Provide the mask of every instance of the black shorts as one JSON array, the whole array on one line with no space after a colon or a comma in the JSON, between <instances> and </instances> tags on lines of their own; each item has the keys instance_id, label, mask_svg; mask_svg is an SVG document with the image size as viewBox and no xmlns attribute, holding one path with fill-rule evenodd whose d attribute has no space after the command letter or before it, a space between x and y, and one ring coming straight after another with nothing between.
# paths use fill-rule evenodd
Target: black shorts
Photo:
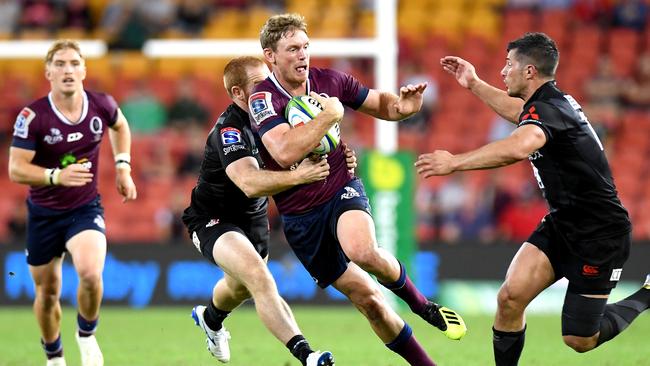
<instances>
[{"instance_id":1,"label":"black shorts","mask_svg":"<svg viewBox=\"0 0 650 366\"><path fill-rule=\"evenodd\" d=\"M34 204L29 199L27 203L28 211L27 234L27 263L34 266L47 264L55 257L61 257L66 250L66 242L75 235L86 230L95 230L105 234L104 211L99 196L90 202L77 208L63 211L51 209Z\"/></svg>"},{"instance_id":2,"label":"black shorts","mask_svg":"<svg viewBox=\"0 0 650 366\"><path fill-rule=\"evenodd\" d=\"M617 284L621 275L623 266L629 255L632 234L628 233L614 237L574 242L568 242L549 220L548 214L531 235L527 241L536 246L546 254L550 261L555 272L556 280L565 277L569 280L569 288L579 294L609 294Z\"/></svg>"},{"instance_id":3,"label":"black shorts","mask_svg":"<svg viewBox=\"0 0 650 366\"><path fill-rule=\"evenodd\" d=\"M189 233L193 243L197 249L202 255L213 263L216 264L212 254L215 243L219 237L228 232L237 232L247 237L261 257L264 258L268 255L268 245L270 233L270 229L267 215L263 215L256 218L235 220L216 219L206 220L201 223L197 222L188 228Z\"/></svg>"},{"instance_id":4,"label":"black shorts","mask_svg":"<svg viewBox=\"0 0 650 366\"><path fill-rule=\"evenodd\" d=\"M329 201L305 213L292 215L282 215L285 235L289 244L298 258L314 280L322 288L329 286L343 274L347 268L349 259L342 250L336 234L338 218L345 212L349 210L361 210L370 214L370 208L368 199L361 181L355 178L349 182Z\"/></svg>"}]
</instances>

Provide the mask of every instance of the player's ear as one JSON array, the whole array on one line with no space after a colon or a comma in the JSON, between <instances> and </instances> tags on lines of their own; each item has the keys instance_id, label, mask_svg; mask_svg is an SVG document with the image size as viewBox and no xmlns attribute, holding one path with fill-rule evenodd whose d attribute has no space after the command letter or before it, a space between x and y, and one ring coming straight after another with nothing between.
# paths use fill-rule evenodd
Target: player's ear
<instances>
[{"instance_id":1,"label":"player's ear","mask_svg":"<svg viewBox=\"0 0 650 366\"><path fill-rule=\"evenodd\" d=\"M263 51L264 56L267 62L268 62L271 64L275 64L275 55L272 49L270 48L264 48Z\"/></svg>"},{"instance_id":2,"label":"player's ear","mask_svg":"<svg viewBox=\"0 0 650 366\"><path fill-rule=\"evenodd\" d=\"M248 102L245 98L245 96L242 88L236 85L231 87L231 93L233 97L233 99L237 99L246 103Z\"/></svg>"}]
</instances>

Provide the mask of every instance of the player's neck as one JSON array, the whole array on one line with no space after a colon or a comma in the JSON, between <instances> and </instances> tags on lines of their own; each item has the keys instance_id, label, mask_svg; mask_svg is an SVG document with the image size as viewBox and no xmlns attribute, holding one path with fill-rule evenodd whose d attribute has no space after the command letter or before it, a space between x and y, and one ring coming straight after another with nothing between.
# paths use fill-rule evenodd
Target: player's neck
<instances>
[{"instance_id":1,"label":"player's neck","mask_svg":"<svg viewBox=\"0 0 650 366\"><path fill-rule=\"evenodd\" d=\"M554 79L534 79L529 85L526 91L523 93L521 98L524 100L524 103L528 102L528 101L542 85L546 84L549 80L550 81Z\"/></svg>"},{"instance_id":2,"label":"player's neck","mask_svg":"<svg viewBox=\"0 0 650 366\"><path fill-rule=\"evenodd\" d=\"M83 107L83 99L82 92L78 91L71 94L64 93L55 91L52 91L52 100L56 108L67 117L72 121L76 120L76 118L69 118L71 116L79 115Z\"/></svg>"},{"instance_id":3,"label":"player's neck","mask_svg":"<svg viewBox=\"0 0 650 366\"><path fill-rule=\"evenodd\" d=\"M281 72L274 72L274 75L279 84L292 96L298 96L307 94L307 81L295 82L291 82L283 78Z\"/></svg>"}]
</instances>

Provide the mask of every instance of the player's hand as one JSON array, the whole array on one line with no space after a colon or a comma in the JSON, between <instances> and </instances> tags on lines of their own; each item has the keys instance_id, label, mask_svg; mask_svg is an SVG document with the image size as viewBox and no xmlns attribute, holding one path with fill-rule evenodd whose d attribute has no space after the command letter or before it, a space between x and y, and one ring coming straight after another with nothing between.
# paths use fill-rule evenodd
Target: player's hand
<instances>
[{"instance_id":1,"label":"player's hand","mask_svg":"<svg viewBox=\"0 0 650 366\"><path fill-rule=\"evenodd\" d=\"M116 174L116 184L118 193L122 196L122 201L123 203L137 198L137 192L136 187L132 178L130 174L129 170L123 169L118 168Z\"/></svg>"},{"instance_id":2,"label":"player's hand","mask_svg":"<svg viewBox=\"0 0 650 366\"><path fill-rule=\"evenodd\" d=\"M437 150L431 153L420 155L414 165L415 165L418 174L425 178L433 176L447 175L452 173L455 171L453 164L454 155L444 150Z\"/></svg>"},{"instance_id":3,"label":"player's hand","mask_svg":"<svg viewBox=\"0 0 650 366\"><path fill-rule=\"evenodd\" d=\"M323 111L319 115L325 114L326 118L330 121L334 121L339 122L343 118L344 110L343 105L337 97L324 97L312 91L310 92L310 96L318 101L322 105Z\"/></svg>"},{"instance_id":4,"label":"player's hand","mask_svg":"<svg viewBox=\"0 0 650 366\"><path fill-rule=\"evenodd\" d=\"M357 160L355 151L351 149L345 144L343 144L344 151L346 156L346 162L348 170L352 175L354 175L356 167L357 167Z\"/></svg>"},{"instance_id":5,"label":"player's hand","mask_svg":"<svg viewBox=\"0 0 650 366\"><path fill-rule=\"evenodd\" d=\"M473 65L467 61L459 57L453 56L446 56L440 59L440 63L445 71L455 77L459 84L464 87L470 89L475 82L479 80Z\"/></svg>"},{"instance_id":6,"label":"player's hand","mask_svg":"<svg viewBox=\"0 0 650 366\"><path fill-rule=\"evenodd\" d=\"M400 95L398 100L394 106L397 112L405 118L417 112L421 109L423 102L423 93L427 86L427 83L420 83L415 85L409 84L400 88Z\"/></svg>"},{"instance_id":7,"label":"player's hand","mask_svg":"<svg viewBox=\"0 0 650 366\"><path fill-rule=\"evenodd\" d=\"M325 179L329 174L329 169L330 167L327 160L327 155L320 156L315 154L313 154L303 160L294 171L298 175L298 184L306 184L311 183Z\"/></svg>"},{"instance_id":8,"label":"player's hand","mask_svg":"<svg viewBox=\"0 0 650 366\"><path fill-rule=\"evenodd\" d=\"M85 185L91 182L93 178L93 175L88 168L81 164L75 163L76 164L71 164L62 169L59 175L59 185L67 187L80 187Z\"/></svg>"}]
</instances>

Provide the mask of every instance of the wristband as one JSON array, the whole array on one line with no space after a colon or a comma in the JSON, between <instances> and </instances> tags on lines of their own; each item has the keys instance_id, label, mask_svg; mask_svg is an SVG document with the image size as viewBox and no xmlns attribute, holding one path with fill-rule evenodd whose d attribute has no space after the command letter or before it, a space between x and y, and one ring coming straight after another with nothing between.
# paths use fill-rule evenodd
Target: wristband
<instances>
[{"instance_id":1,"label":"wristband","mask_svg":"<svg viewBox=\"0 0 650 366\"><path fill-rule=\"evenodd\" d=\"M115 155L114 158L116 165L120 163L125 163L130 165L131 157L129 153L119 153Z\"/></svg>"},{"instance_id":2,"label":"wristband","mask_svg":"<svg viewBox=\"0 0 650 366\"><path fill-rule=\"evenodd\" d=\"M59 184L59 178L61 171L61 169L57 168L53 169L45 169L45 174L44 172L45 178L45 184L50 186Z\"/></svg>"},{"instance_id":3,"label":"wristband","mask_svg":"<svg viewBox=\"0 0 650 366\"><path fill-rule=\"evenodd\" d=\"M129 172L131 171L131 167L129 162L122 160L118 161L117 161L115 165L116 169L124 169L128 171Z\"/></svg>"}]
</instances>

